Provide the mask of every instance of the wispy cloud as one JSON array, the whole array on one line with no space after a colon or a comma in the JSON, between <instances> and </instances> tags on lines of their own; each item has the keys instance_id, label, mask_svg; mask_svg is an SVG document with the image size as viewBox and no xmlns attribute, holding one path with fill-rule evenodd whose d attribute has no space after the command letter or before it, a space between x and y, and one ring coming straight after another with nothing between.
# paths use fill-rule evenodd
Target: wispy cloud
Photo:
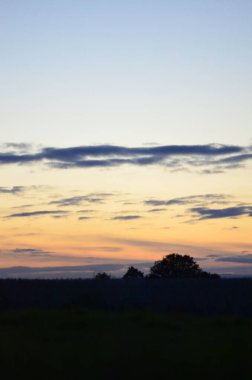
<instances>
[{"instance_id":1,"label":"wispy cloud","mask_svg":"<svg viewBox=\"0 0 252 380\"><path fill-rule=\"evenodd\" d=\"M15 263L15 267L5 268L0 268L0 278L92 278L95 272L104 271L111 273L119 277L124 273L129 265L133 265L147 272L153 263L153 259L142 262L138 260L126 259L120 259L113 257L88 256L87 252L104 252L115 253L121 251L121 246L95 246L91 247L77 247L79 254L61 254L33 247L20 247L9 250L0 250L0 257L8 258L12 258ZM202 247L187 245L178 245L154 241L137 240L131 239L112 238L111 240L127 245L146 248L159 253L159 258L163 251L164 254L174 252L189 253L196 258L196 261L200 261L205 268L211 269L215 272L221 273L243 275L252 274L252 253L248 251L238 254L223 252L220 250L212 250ZM32 263L36 263L36 267L25 267L21 264L28 261ZM38 263L44 263L48 266L44 267L37 267ZM222 263L229 263L229 267L220 266ZM235 266L235 264L240 264L240 266ZM200 252L201 256L197 257Z\"/></svg>"},{"instance_id":2,"label":"wispy cloud","mask_svg":"<svg viewBox=\"0 0 252 380\"><path fill-rule=\"evenodd\" d=\"M220 256L215 258L215 261L221 262L232 263L237 263L252 264L252 253L247 253L249 254L226 256Z\"/></svg>"},{"instance_id":3,"label":"wispy cloud","mask_svg":"<svg viewBox=\"0 0 252 380\"><path fill-rule=\"evenodd\" d=\"M7 152L4 148L0 154L0 165L43 163L50 167L62 169L79 168L101 168L116 167L124 165L134 165L139 166L160 165L165 166L173 170L177 170L181 168L196 167L202 168L202 171L210 169L203 168L210 165L214 167L210 171L220 172L224 170L235 168L248 161L252 161L252 151L251 147L234 146L217 144L195 145L175 145L153 146L131 147L108 145L83 146L63 148L49 147L38 149L26 148L24 144L21 149L12 144L12 150Z\"/></svg>"},{"instance_id":4,"label":"wispy cloud","mask_svg":"<svg viewBox=\"0 0 252 380\"><path fill-rule=\"evenodd\" d=\"M92 253L97 252L105 252L113 254L120 251L121 247L111 246L98 246L96 247L78 247L79 254L61 254L37 248L23 247L10 250L0 250L0 258L4 259L8 258L9 262L13 262L15 266L7 268L0 268L0 278L92 278L96 272L105 271L110 273L117 277L121 277L126 270L128 266L133 265L141 269L145 269L150 267L151 261L141 262L137 260L123 259L119 259L115 257L93 256L88 255L88 252ZM28 261L32 264L30 265L36 264L36 267L27 267L22 265ZM46 263L46 266L42 267L42 263Z\"/></svg>"},{"instance_id":5,"label":"wispy cloud","mask_svg":"<svg viewBox=\"0 0 252 380\"><path fill-rule=\"evenodd\" d=\"M100 203L102 199L98 198L92 198L84 196L75 196L73 197L60 199L60 200L51 201L50 204L57 205L62 207L71 206L77 206L83 203L83 202L96 203Z\"/></svg>"},{"instance_id":6,"label":"wispy cloud","mask_svg":"<svg viewBox=\"0 0 252 380\"><path fill-rule=\"evenodd\" d=\"M123 248L118 246L82 246L76 247L76 246L70 248L71 253L67 254L58 253L34 247L18 247L13 249L5 250L0 249L0 256L6 256L10 258L38 258L44 258L71 261L78 261L83 260L87 263L94 263L101 262L103 259L102 257L90 256L91 254L98 253L115 253L119 252L123 250ZM104 261L109 260L118 260L113 257L105 257ZM77 254L75 253L72 252L77 252Z\"/></svg>"},{"instance_id":7,"label":"wispy cloud","mask_svg":"<svg viewBox=\"0 0 252 380\"><path fill-rule=\"evenodd\" d=\"M195 195L183 197L174 198L167 200L151 199L144 201L145 205L156 206L165 206L180 205L195 204L201 202L208 203L220 203L222 204L227 202L227 201L230 197L229 195L221 194L204 194L202 195Z\"/></svg>"},{"instance_id":8,"label":"wispy cloud","mask_svg":"<svg viewBox=\"0 0 252 380\"><path fill-rule=\"evenodd\" d=\"M138 247L142 247L147 251L154 252L160 255L165 254L176 252L178 253L189 254L194 257L210 257L210 255L220 255L224 256L228 254L220 248L215 249L207 247L197 245L189 244L183 244L174 242L169 242L150 240L139 239L119 237L108 237L104 236L102 239L105 241L116 244L125 246Z\"/></svg>"},{"instance_id":9,"label":"wispy cloud","mask_svg":"<svg viewBox=\"0 0 252 380\"><path fill-rule=\"evenodd\" d=\"M5 152L10 152L14 153L18 152L22 153L23 152L32 151L34 147L32 144L26 143L20 143L6 142L8 143L4 143L0 144L0 149Z\"/></svg>"},{"instance_id":10,"label":"wispy cloud","mask_svg":"<svg viewBox=\"0 0 252 380\"><path fill-rule=\"evenodd\" d=\"M198 220L214 219L225 218L235 218L241 216L247 216L252 217L252 206L233 206L235 207L230 207L218 209L214 209L202 207L195 207L190 209L190 211L198 217Z\"/></svg>"},{"instance_id":11,"label":"wispy cloud","mask_svg":"<svg viewBox=\"0 0 252 380\"><path fill-rule=\"evenodd\" d=\"M22 204L24 205L17 206L13 206L12 209L22 209L34 207L34 204Z\"/></svg>"},{"instance_id":12,"label":"wispy cloud","mask_svg":"<svg viewBox=\"0 0 252 380\"><path fill-rule=\"evenodd\" d=\"M0 187L0 194L10 194L17 195L24 192L26 189L26 187L22 186L14 186L12 187Z\"/></svg>"},{"instance_id":13,"label":"wispy cloud","mask_svg":"<svg viewBox=\"0 0 252 380\"><path fill-rule=\"evenodd\" d=\"M122 247L116 246L83 246L75 247L77 246L73 247L72 246L72 250L77 250L80 252L108 252L115 253L120 252L124 249Z\"/></svg>"},{"instance_id":14,"label":"wispy cloud","mask_svg":"<svg viewBox=\"0 0 252 380\"><path fill-rule=\"evenodd\" d=\"M213 219L228 218L235 218L245 216L252 217L252 206L249 204L237 203L231 195L223 194L204 194L202 195L194 195L183 197L174 198L166 200L154 199L149 199L144 201L144 204L148 206L156 207L156 208L149 210L149 212L154 212L161 209L157 208L160 206L183 206L194 205L190 209L186 210L184 214L179 214L175 217L183 217L188 216L188 212L192 216L192 220L187 221L186 223L189 223L201 220ZM210 207L214 205L219 205L219 209L218 207ZM220 207L224 205L228 205L228 207ZM237 225L234 229L238 228Z\"/></svg>"},{"instance_id":15,"label":"wispy cloud","mask_svg":"<svg viewBox=\"0 0 252 380\"><path fill-rule=\"evenodd\" d=\"M76 212L80 214L83 213L94 213L95 211L96 210L88 209L81 209L83 210L79 210Z\"/></svg>"},{"instance_id":16,"label":"wispy cloud","mask_svg":"<svg viewBox=\"0 0 252 380\"><path fill-rule=\"evenodd\" d=\"M233 156L224 158L219 160L219 163L222 164L238 164L242 162L252 160L252 153L248 153L246 154L240 154Z\"/></svg>"},{"instance_id":17,"label":"wispy cloud","mask_svg":"<svg viewBox=\"0 0 252 380\"><path fill-rule=\"evenodd\" d=\"M134 220L142 218L142 216L136 215L117 215L119 216L112 217L111 220L118 220L125 221Z\"/></svg>"},{"instance_id":18,"label":"wispy cloud","mask_svg":"<svg viewBox=\"0 0 252 380\"><path fill-rule=\"evenodd\" d=\"M82 196L76 196L58 199L58 200L51 201L49 204L52 205L57 205L61 207L74 206L78 206L84 203L101 203L108 197L112 196L114 194L108 193L93 193L95 194L90 194Z\"/></svg>"},{"instance_id":19,"label":"wispy cloud","mask_svg":"<svg viewBox=\"0 0 252 380\"><path fill-rule=\"evenodd\" d=\"M0 250L0 257L5 257L11 260L13 259L17 260L22 259L20 260L27 259L27 258L32 260L34 259L37 261L43 260L47 260L51 261L51 259L56 259L54 258L65 260L75 260L77 256L72 256L68 255L58 254L38 248L22 247L18 247L10 250Z\"/></svg>"},{"instance_id":20,"label":"wispy cloud","mask_svg":"<svg viewBox=\"0 0 252 380\"><path fill-rule=\"evenodd\" d=\"M146 272L150 269L151 263L149 262L136 262L127 260L127 263L124 259L121 263L106 263L83 265L72 266L37 267L39 268L29 267L22 267L0 268L0 278L15 278L34 279L38 278L51 279L60 279L89 278L93 278L97 272L105 272L109 273L114 277L121 277L126 271L129 266L133 264L137 268Z\"/></svg>"},{"instance_id":21,"label":"wispy cloud","mask_svg":"<svg viewBox=\"0 0 252 380\"><path fill-rule=\"evenodd\" d=\"M156 213L166 211L166 208L155 208L153 209L149 209L148 212L151 213Z\"/></svg>"},{"instance_id":22,"label":"wispy cloud","mask_svg":"<svg viewBox=\"0 0 252 380\"><path fill-rule=\"evenodd\" d=\"M18 255L22 255L36 257L51 257L53 254L46 251L40 249L28 248L17 248L10 252L13 256L13 254Z\"/></svg>"},{"instance_id":23,"label":"wispy cloud","mask_svg":"<svg viewBox=\"0 0 252 380\"><path fill-rule=\"evenodd\" d=\"M67 211L51 210L43 210L39 211L35 211L18 213L11 214L6 216L5 218L17 218L30 217L43 216L47 215L56 216L60 216L67 215L68 213Z\"/></svg>"},{"instance_id":24,"label":"wispy cloud","mask_svg":"<svg viewBox=\"0 0 252 380\"><path fill-rule=\"evenodd\" d=\"M100 246L94 246L90 247L78 247L77 254L71 253L59 253L38 248L30 247L19 247L12 249L5 249L7 250L0 249L0 257L4 257L17 262L20 260L28 259L37 262L44 261L53 262L58 261L56 262L69 263L67 262L76 263L94 264L101 263L112 262L118 259L112 257L108 258L108 257L103 258L98 256L90 256L90 254L101 252L114 253L118 252L122 249L120 247Z\"/></svg>"}]
</instances>

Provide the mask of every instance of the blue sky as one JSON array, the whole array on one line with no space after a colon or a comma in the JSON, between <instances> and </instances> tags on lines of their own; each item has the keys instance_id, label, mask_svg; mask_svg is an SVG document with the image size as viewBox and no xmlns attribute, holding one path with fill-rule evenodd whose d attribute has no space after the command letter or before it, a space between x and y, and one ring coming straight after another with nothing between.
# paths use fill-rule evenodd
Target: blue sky
<instances>
[{"instance_id":1,"label":"blue sky","mask_svg":"<svg viewBox=\"0 0 252 380\"><path fill-rule=\"evenodd\" d=\"M0 86L2 141L27 141L58 145L76 144L81 140L90 143L126 143L130 145L165 141L171 143L207 143L211 142L248 144L251 140L251 114L250 110L252 87L250 42L252 38L251 17L252 5L251 1L192 1L150 1L146 0L122 1L41 1L0 1L0 25L2 58L0 64Z\"/></svg>"}]
</instances>

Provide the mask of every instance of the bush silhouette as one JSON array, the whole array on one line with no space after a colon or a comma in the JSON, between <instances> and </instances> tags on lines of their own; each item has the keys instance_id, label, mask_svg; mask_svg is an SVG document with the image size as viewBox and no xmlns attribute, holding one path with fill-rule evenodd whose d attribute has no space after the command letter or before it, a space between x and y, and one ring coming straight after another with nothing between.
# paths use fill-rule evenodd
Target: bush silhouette
<instances>
[{"instance_id":1,"label":"bush silhouette","mask_svg":"<svg viewBox=\"0 0 252 380\"><path fill-rule=\"evenodd\" d=\"M144 277L144 273L139 270L136 268L132 266L130 266L125 274L124 273L123 279L143 279Z\"/></svg>"},{"instance_id":2,"label":"bush silhouette","mask_svg":"<svg viewBox=\"0 0 252 380\"><path fill-rule=\"evenodd\" d=\"M151 278L219 278L219 276L215 274L211 274L202 270L196 262L194 258L188 255L182 255L175 253L165 256L161 261L156 261L150 269L150 273L148 277Z\"/></svg>"},{"instance_id":3,"label":"bush silhouette","mask_svg":"<svg viewBox=\"0 0 252 380\"><path fill-rule=\"evenodd\" d=\"M111 276L105 272L99 272L95 275L95 279L102 280L107 280L111 279Z\"/></svg>"}]
</instances>

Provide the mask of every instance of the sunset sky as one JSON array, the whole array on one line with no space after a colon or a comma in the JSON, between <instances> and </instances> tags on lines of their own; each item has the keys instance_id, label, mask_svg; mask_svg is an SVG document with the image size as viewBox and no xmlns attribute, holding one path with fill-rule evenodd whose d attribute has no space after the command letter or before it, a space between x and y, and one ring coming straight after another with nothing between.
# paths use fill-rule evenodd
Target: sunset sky
<instances>
[{"instance_id":1,"label":"sunset sky","mask_svg":"<svg viewBox=\"0 0 252 380\"><path fill-rule=\"evenodd\" d=\"M203 268L225 274L252 275L252 70L252 25L252 2L248 0L121 0L52 0L36 1L0 0L0 117L1 133L0 156L0 268L23 266L44 267L87 266L86 276L103 268L118 277L130 263L146 270L151 263L172 252L192 255Z\"/></svg>"}]
</instances>

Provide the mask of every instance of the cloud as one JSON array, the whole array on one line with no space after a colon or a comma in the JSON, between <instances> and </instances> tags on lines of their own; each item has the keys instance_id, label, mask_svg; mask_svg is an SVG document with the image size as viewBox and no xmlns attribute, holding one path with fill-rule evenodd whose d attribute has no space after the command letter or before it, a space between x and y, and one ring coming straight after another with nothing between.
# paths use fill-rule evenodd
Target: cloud
<instances>
[{"instance_id":1,"label":"cloud","mask_svg":"<svg viewBox=\"0 0 252 380\"><path fill-rule=\"evenodd\" d=\"M12 254L29 256L36 257L51 257L52 255L53 254L46 251L40 249L28 248L16 248L11 252Z\"/></svg>"},{"instance_id":2,"label":"cloud","mask_svg":"<svg viewBox=\"0 0 252 380\"><path fill-rule=\"evenodd\" d=\"M146 205L155 206L163 206L182 205L193 204L201 202L220 203L226 203L228 198L230 198L230 196L229 195L219 194L205 194L203 195L195 195L189 196L170 199L168 200L164 200L152 199L144 201L145 206Z\"/></svg>"},{"instance_id":3,"label":"cloud","mask_svg":"<svg viewBox=\"0 0 252 380\"><path fill-rule=\"evenodd\" d=\"M45 250L38 248L28 247L22 248L24 247L19 247L9 250L0 250L0 256L4 256L10 258L8 259L15 258L39 258L54 259L66 261L85 261L85 264L90 263L95 263L103 261L103 258L99 257L91 256L86 256L87 254L97 252L115 253L120 252L124 249L117 246L85 246L83 247L72 247L71 251L72 250L78 251L77 255L72 253L70 254L61 254L54 252ZM115 260L114 256L113 258L104 257L104 263L107 260Z\"/></svg>"},{"instance_id":4,"label":"cloud","mask_svg":"<svg viewBox=\"0 0 252 380\"><path fill-rule=\"evenodd\" d=\"M81 247L74 247L72 248L81 252L111 252L113 253L120 252L124 249L122 247L114 246L91 246L83 247L79 246Z\"/></svg>"},{"instance_id":5,"label":"cloud","mask_svg":"<svg viewBox=\"0 0 252 380\"><path fill-rule=\"evenodd\" d=\"M252 206L233 206L235 207L230 207L219 209L213 209L201 207L195 207L190 209L191 212L195 214L199 217L198 220L214 219L225 218L234 218L240 216L247 216L252 217Z\"/></svg>"},{"instance_id":6,"label":"cloud","mask_svg":"<svg viewBox=\"0 0 252 380\"><path fill-rule=\"evenodd\" d=\"M15 267L5 268L0 268L0 278L88 278L93 277L95 272L104 271L111 273L116 277L121 277L128 267L128 266L133 265L147 273L154 260L142 262L138 260L121 259L108 257L90 256L79 256L71 254L60 254L33 247L22 247L11 250L0 250L0 257L9 258L9 261L12 256ZM128 245L148 248L159 253L161 258L162 252L168 253L175 252L188 253L196 258L196 261L201 261L203 266L209 270L228 275L252 275L252 266L247 264L252 264L252 253L248 251L238 255L217 250L216 251L201 247L195 247L187 245L178 245L153 241L113 238L112 240ZM116 253L122 249L118 246L98 246L96 247L79 247L78 251L90 252L99 250L105 252ZM28 260L32 263L39 263L46 262L46 267L31 267L17 266ZM219 266L217 263L229 263L229 266ZM206 256L198 257L198 252ZM55 266L47 266L51 262ZM216 262L211 268L211 263ZM240 264L240 266L235 266L235 264Z\"/></svg>"},{"instance_id":7,"label":"cloud","mask_svg":"<svg viewBox=\"0 0 252 380\"><path fill-rule=\"evenodd\" d=\"M160 207L161 206L168 206L195 205L188 210L188 211L192 213L193 219L186 222L186 223L190 223L194 222L198 220L217 219L222 218L235 218L241 216L252 216L252 206L241 203L229 207L217 208L212 208L208 206L215 205L222 205L234 203L231 195L223 194L204 194L202 195L194 195L183 197L174 198L166 200L154 199L149 199L144 201L144 204L148 206ZM184 217L185 215L178 214L176 217ZM148 210L153 212L159 208ZM231 229L236 229L239 227L235 226Z\"/></svg>"},{"instance_id":8,"label":"cloud","mask_svg":"<svg viewBox=\"0 0 252 380\"><path fill-rule=\"evenodd\" d=\"M52 204L57 205L62 207L71 206L77 206L83 203L84 202L95 203L99 203L103 200L99 198L94 198L83 196L74 196L74 197L59 199L61 200L51 201L50 204Z\"/></svg>"},{"instance_id":9,"label":"cloud","mask_svg":"<svg viewBox=\"0 0 252 380\"><path fill-rule=\"evenodd\" d=\"M50 252L42 249L26 247L27 248L17 248L10 250L0 250L0 257L6 257L11 260L11 259L15 259L15 261L19 259L28 259L26 258L33 259L37 259L41 260L45 259L48 260L58 258L66 260L71 259L72 259L72 257L68 255L58 255L53 252Z\"/></svg>"},{"instance_id":10,"label":"cloud","mask_svg":"<svg viewBox=\"0 0 252 380\"><path fill-rule=\"evenodd\" d=\"M51 251L44 250L39 248L29 247L20 247L12 249L7 250L0 249L0 259L8 260L9 264L13 262L15 266L25 263L36 263L36 265L40 264L44 262L48 264L49 263L67 265L83 265L112 264L119 263L121 264L130 262L127 260L121 259L121 260L111 257L87 256L90 251L90 253L97 252L105 252L113 254L120 251L120 247L80 247L77 254L62 253L58 253Z\"/></svg>"},{"instance_id":11,"label":"cloud","mask_svg":"<svg viewBox=\"0 0 252 380\"><path fill-rule=\"evenodd\" d=\"M43 193L48 190L49 186L37 185L36 187L35 185L31 186L25 186L15 185L17 186L7 187L1 187L0 185L0 196L1 194L20 195L25 193L36 192L43 192ZM26 207L27 207L27 205L23 206Z\"/></svg>"},{"instance_id":12,"label":"cloud","mask_svg":"<svg viewBox=\"0 0 252 380\"><path fill-rule=\"evenodd\" d=\"M78 210L77 213L91 213L95 212L95 210L89 209L81 209L83 210Z\"/></svg>"},{"instance_id":13,"label":"cloud","mask_svg":"<svg viewBox=\"0 0 252 380\"><path fill-rule=\"evenodd\" d=\"M4 143L0 144L0 153L2 150L2 153L21 154L25 154L30 151L31 153L34 149L34 145L27 143L20 143L6 142L8 143Z\"/></svg>"},{"instance_id":14,"label":"cloud","mask_svg":"<svg viewBox=\"0 0 252 380\"><path fill-rule=\"evenodd\" d=\"M34 207L34 204L22 204L24 205L17 206L13 206L12 209L22 209L27 208Z\"/></svg>"},{"instance_id":15,"label":"cloud","mask_svg":"<svg viewBox=\"0 0 252 380\"><path fill-rule=\"evenodd\" d=\"M83 168L103 168L116 167L124 165L134 165L139 166L160 165L168 167L173 170L186 169L192 166L197 167L201 167L205 170L204 166L214 166L209 170L217 172L236 167L234 165L240 165L246 161L252 160L251 147L247 147L215 144L197 145L174 145L154 146L132 147L109 145L81 146L64 148L48 147L30 149L32 147L22 144L22 149L14 144L11 144L12 150L7 152L4 148L0 153L0 165L43 163L50 167L60 169Z\"/></svg>"},{"instance_id":16,"label":"cloud","mask_svg":"<svg viewBox=\"0 0 252 380\"><path fill-rule=\"evenodd\" d=\"M113 253L120 252L124 249L122 247L118 247L112 246L114 247L105 246L101 246L103 247L94 247L94 250L99 250L105 252L103 251L107 252L111 252Z\"/></svg>"},{"instance_id":17,"label":"cloud","mask_svg":"<svg viewBox=\"0 0 252 380\"><path fill-rule=\"evenodd\" d=\"M188 254L194 257L210 257L210 255L218 255L222 254L223 256L227 253L219 249L214 249L207 247L196 245L176 243L160 241L133 239L121 237L109 237L105 236L102 238L104 242L105 241L112 243L135 247L142 247L146 250L153 252L160 254L159 255L172 253L174 252L179 253Z\"/></svg>"},{"instance_id":18,"label":"cloud","mask_svg":"<svg viewBox=\"0 0 252 380\"><path fill-rule=\"evenodd\" d=\"M215 168L211 169L212 168L208 169L203 169L199 172L202 174L219 174L224 173L224 170L221 168Z\"/></svg>"},{"instance_id":19,"label":"cloud","mask_svg":"<svg viewBox=\"0 0 252 380\"><path fill-rule=\"evenodd\" d=\"M38 267L22 267L24 266L5 268L0 268L0 278L15 278L34 279L38 278L49 279L58 279L89 278L93 278L96 272L105 272L109 273L114 277L121 277L126 271L129 266L133 264L137 268L146 272L148 271L151 265L151 262L136 262L122 260L122 262L116 263L111 263L70 266Z\"/></svg>"},{"instance_id":20,"label":"cloud","mask_svg":"<svg viewBox=\"0 0 252 380\"><path fill-rule=\"evenodd\" d=\"M142 216L136 215L118 215L120 216L116 216L110 219L113 220L118 220L125 221L138 219L142 218Z\"/></svg>"},{"instance_id":21,"label":"cloud","mask_svg":"<svg viewBox=\"0 0 252 380\"><path fill-rule=\"evenodd\" d=\"M247 253L249 254L226 256L220 256L215 258L215 261L221 262L236 263L252 264L252 253Z\"/></svg>"},{"instance_id":22,"label":"cloud","mask_svg":"<svg viewBox=\"0 0 252 380\"><path fill-rule=\"evenodd\" d=\"M104 199L115 194L110 193L93 193L95 194L90 194L83 196L76 196L65 198L64 198L58 200L52 201L48 204L53 205L57 205L61 207L73 206L77 206L82 204L83 202L90 203L101 203L105 200Z\"/></svg>"},{"instance_id":23,"label":"cloud","mask_svg":"<svg viewBox=\"0 0 252 380\"><path fill-rule=\"evenodd\" d=\"M16 218L31 217L48 215L57 216L62 216L68 214L68 212L64 211L52 210L54 211L45 210L41 210L43 211L36 211L28 212L16 213L8 215L4 218Z\"/></svg>"},{"instance_id":24,"label":"cloud","mask_svg":"<svg viewBox=\"0 0 252 380\"><path fill-rule=\"evenodd\" d=\"M220 165L222 163L227 164L238 164L242 162L247 161L252 159L252 154L250 153L248 154L242 154L225 158L224 159L220 159L219 161Z\"/></svg>"},{"instance_id":25,"label":"cloud","mask_svg":"<svg viewBox=\"0 0 252 380\"><path fill-rule=\"evenodd\" d=\"M223 228L226 230L230 230L235 231L233 230L237 230L241 227L235 226L230 226L232 227Z\"/></svg>"},{"instance_id":26,"label":"cloud","mask_svg":"<svg viewBox=\"0 0 252 380\"><path fill-rule=\"evenodd\" d=\"M5 187L0 187L0 194L11 194L16 195L21 193L25 191L27 189L23 186L14 186L9 188Z\"/></svg>"},{"instance_id":27,"label":"cloud","mask_svg":"<svg viewBox=\"0 0 252 380\"><path fill-rule=\"evenodd\" d=\"M78 220L83 221L83 220L87 220L91 219L91 217L83 216L84 217L79 217Z\"/></svg>"},{"instance_id":28,"label":"cloud","mask_svg":"<svg viewBox=\"0 0 252 380\"><path fill-rule=\"evenodd\" d=\"M24 248L16 248L12 250L0 250L0 258L8 259L8 262L13 262L15 266L7 268L0 268L0 278L92 278L96 272L105 271L110 273L117 277L121 277L128 267L128 266L133 265L140 268L145 269L150 267L151 261L141 262L137 260L121 259L113 257L85 256L88 251L92 252L99 251L113 253L121 251L121 247L111 246L99 246L97 247L83 247L79 248L79 252L84 251L85 255L61 254L53 252L49 252L42 249L32 248L28 247ZM26 267L21 264L26 263L29 259L29 263L36 263L36 267ZM37 268L37 264L41 264L46 263L45 267L41 266ZM48 263L53 263L52 266Z\"/></svg>"},{"instance_id":29,"label":"cloud","mask_svg":"<svg viewBox=\"0 0 252 380\"><path fill-rule=\"evenodd\" d=\"M156 208L152 209L149 209L148 212L153 213L167 211L166 208Z\"/></svg>"}]
</instances>

